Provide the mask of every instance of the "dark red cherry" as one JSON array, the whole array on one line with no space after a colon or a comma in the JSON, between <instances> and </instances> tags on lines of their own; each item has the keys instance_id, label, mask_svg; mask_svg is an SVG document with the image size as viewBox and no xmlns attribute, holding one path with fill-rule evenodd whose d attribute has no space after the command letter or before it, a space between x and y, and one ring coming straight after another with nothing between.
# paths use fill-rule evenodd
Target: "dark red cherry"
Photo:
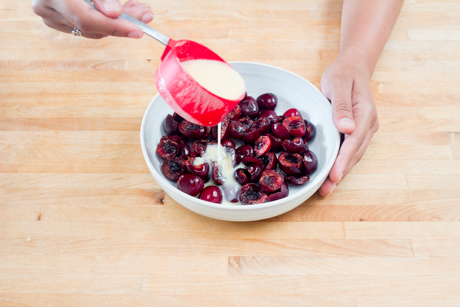
<instances>
[{"instance_id":1,"label":"dark red cherry","mask_svg":"<svg viewBox=\"0 0 460 307\"><path fill-rule=\"evenodd\" d=\"M287 197L289 194L289 189L285 183L282 183L281 188L277 191L274 192L269 195L268 194L267 200L268 202L273 201L274 201Z\"/></svg>"},{"instance_id":2,"label":"dark red cherry","mask_svg":"<svg viewBox=\"0 0 460 307\"><path fill-rule=\"evenodd\" d=\"M251 178L249 179L253 182L257 182L258 181L263 170L263 166L261 161L255 157L247 156L249 157L244 157L242 160L243 164L247 167L245 168L249 173Z\"/></svg>"},{"instance_id":3,"label":"dark red cherry","mask_svg":"<svg viewBox=\"0 0 460 307\"><path fill-rule=\"evenodd\" d=\"M184 160L187 160L191 155L192 150L191 149L189 145L184 141L180 141L179 143L180 147L180 152L178 156Z\"/></svg>"},{"instance_id":4,"label":"dark red cherry","mask_svg":"<svg viewBox=\"0 0 460 307\"><path fill-rule=\"evenodd\" d=\"M184 136L195 139L201 139L206 138L210 131L210 128L194 124L186 120L183 120L181 124L180 122L179 129L180 131Z\"/></svg>"},{"instance_id":5,"label":"dark red cherry","mask_svg":"<svg viewBox=\"0 0 460 307\"><path fill-rule=\"evenodd\" d=\"M179 142L184 141L187 139L184 136L179 134L180 135L166 135L166 137L167 137L171 140L177 143L181 143Z\"/></svg>"},{"instance_id":6,"label":"dark red cherry","mask_svg":"<svg viewBox=\"0 0 460 307\"><path fill-rule=\"evenodd\" d=\"M311 151L307 151L304 155L303 161L305 166L306 173L309 174L313 173L317 168L318 164L317 158L315 154Z\"/></svg>"},{"instance_id":7,"label":"dark red cherry","mask_svg":"<svg viewBox=\"0 0 460 307\"><path fill-rule=\"evenodd\" d=\"M221 140L225 139L228 137L229 133L229 128L230 120L226 117L222 119L221 126ZM211 134L213 139L217 140L218 136L218 126L213 126L211 129Z\"/></svg>"},{"instance_id":8,"label":"dark red cherry","mask_svg":"<svg viewBox=\"0 0 460 307\"><path fill-rule=\"evenodd\" d=\"M263 134L269 131L270 129L271 124L269 119L265 117L260 117L252 124L251 128L254 129L258 129L262 131L262 135Z\"/></svg>"},{"instance_id":9,"label":"dark red cherry","mask_svg":"<svg viewBox=\"0 0 460 307\"><path fill-rule=\"evenodd\" d=\"M264 192L274 192L279 189L280 189L282 184L284 180L280 173L274 170L267 170L262 172L259 182L259 185Z\"/></svg>"},{"instance_id":10,"label":"dark red cherry","mask_svg":"<svg viewBox=\"0 0 460 307\"><path fill-rule=\"evenodd\" d=\"M265 136L261 136L255 143L254 147L254 151L257 157L261 156L269 152L271 147L271 141L269 137Z\"/></svg>"},{"instance_id":11,"label":"dark red cherry","mask_svg":"<svg viewBox=\"0 0 460 307\"><path fill-rule=\"evenodd\" d=\"M247 170L242 168L238 168L234 173L234 177L237 182L241 185L245 185L247 183L251 182L251 175Z\"/></svg>"},{"instance_id":12,"label":"dark red cherry","mask_svg":"<svg viewBox=\"0 0 460 307\"><path fill-rule=\"evenodd\" d=\"M257 184L251 183L249 183L244 185L241 189L239 198L242 205L248 205L259 204L264 203L267 198L267 196Z\"/></svg>"},{"instance_id":13,"label":"dark red cherry","mask_svg":"<svg viewBox=\"0 0 460 307\"><path fill-rule=\"evenodd\" d=\"M184 119L184 118L180 116L180 115L175 112L174 111L173 116L174 120L179 123L181 123Z\"/></svg>"},{"instance_id":14,"label":"dark red cherry","mask_svg":"<svg viewBox=\"0 0 460 307\"><path fill-rule=\"evenodd\" d=\"M184 173L185 169L185 164L183 160L177 157L172 157L172 158L164 160L162 166L162 171L165 176L169 179L173 181L177 181L182 174Z\"/></svg>"},{"instance_id":15,"label":"dark red cherry","mask_svg":"<svg viewBox=\"0 0 460 307\"><path fill-rule=\"evenodd\" d=\"M195 175L191 174L184 174L179 177L179 178L177 182L177 188L181 191L189 195L193 196L197 196L202 190L204 186L204 184L203 179Z\"/></svg>"},{"instance_id":16,"label":"dark red cherry","mask_svg":"<svg viewBox=\"0 0 460 307\"><path fill-rule=\"evenodd\" d=\"M266 118L272 123L276 122L277 115L275 111L274 110L270 110L266 109L268 110L264 110L259 114L258 118Z\"/></svg>"},{"instance_id":17,"label":"dark red cherry","mask_svg":"<svg viewBox=\"0 0 460 307\"><path fill-rule=\"evenodd\" d=\"M285 117L295 117L302 116L300 112L295 108L292 108L288 110L282 115Z\"/></svg>"},{"instance_id":18,"label":"dark red cherry","mask_svg":"<svg viewBox=\"0 0 460 307\"><path fill-rule=\"evenodd\" d=\"M302 138L298 137L294 137L296 138L283 140L282 145L285 151L290 152L301 152L303 149L304 151L305 144Z\"/></svg>"},{"instance_id":19,"label":"dark red cherry","mask_svg":"<svg viewBox=\"0 0 460 307\"><path fill-rule=\"evenodd\" d=\"M273 122L277 122L282 123L286 117L282 116L277 116L275 121Z\"/></svg>"},{"instance_id":20,"label":"dark red cherry","mask_svg":"<svg viewBox=\"0 0 460 307\"><path fill-rule=\"evenodd\" d=\"M238 121L232 121L230 122L229 131L229 136L232 138L237 139L241 139L247 134L248 128L240 122Z\"/></svg>"},{"instance_id":21,"label":"dark red cherry","mask_svg":"<svg viewBox=\"0 0 460 307\"><path fill-rule=\"evenodd\" d=\"M202 159L202 163L196 163L196 158L189 158L185 163L185 167L188 173L189 172L190 173L198 176L206 181L209 177L209 173L210 169L209 163L203 160Z\"/></svg>"},{"instance_id":22,"label":"dark red cherry","mask_svg":"<svg viewBox=\"0 0 460 307\"><path fill-rule=\"evenodd\" d=\"M282 144L282 140L270 134L264 134L264 136L266 136L270 138L271 144L271 151L276 153L282 151L283 149Z\"/></svg>"},{"instance_id":23,"label":"dark red cherry","mask_svg":"<svg viewBox=\"0 0 460 307\"><path fill-rule=\"evenodd\" d=\"M281 139L289 139L291 136L287 129L284 127L282 123L276 122L278 123L273 123L271 126L271 130L274 136L275 136Z\"/></svg>"},{"instance_id":24,"label":"dark red cherry","mask_svg":"<svg viewBox=\"0 0 460 307\"><path fill-rule=\"evenodd\" d=\"M257 102L260 108L263 109L268 109L273 110L276 108L278 100L276 95L271 93L266 93L261 95L257 98Z\"/></svg>"},{"instance_id":25,"label":"dark red cherry","mask_svg":"<svg viewBox=\"0 0 460 307\"><path fill-rule=\"evenodd\" d=\"M263 170L275 170L277 166L278 163L276 155L272 152L268 152L268 153L260 157L259 158L263 165Z\"/></svg>"},{"instance_id":26,"label":"dark red cherry","mask_svg":"<svg viewBox=\"0 0 460 307\"><path fill-rule=\"evenodd\" d=\"M306 120L304 120L306 127L306 133L304 137L303 138L305 142L309 142L309 141L313 140L316 134L316 129L315 125L310 122Z\"/></svg>"},{"instance_id":27,"label":"dark red cherry","mask_svg":"<svg viewBox=\"0 0 460 307\"><path fill-rule=\"evenodd\" d=\"M282 124L291 135L295 137L303 137L306 133L306 126L304 121L302 117L298 116L299 117L289 117L285 119L284 119Z\"/></svg>"},{"instance_id":28,"label":"dark red cherry","mask_svg":"<svg viewBox=\"0 0 460 307\"><path fill-rule=\"evenodd\" d=\"M242 117L237 121L239 122L245 126L247 130L248 129L249 130L252 126L254 122L252 119L246 116Z\"/></svg>"},{"instance_id":29,"label":"dark red cherry","mask_svg":"<svg viewBox=\"0 0 460 307\"><path fill-rule=\"evenodd\" d=\"M222 175L219 164L217 162L213 162L212 173L212 178L215 184L218 185L222 185L228 179Z\"/></svg>"},{"instance_id":30,"label":"dark red cherry","mask_svg":"<svg viewBox=\"0 0 460 307\"><path fill-rule=\"evenodd\" d=\"M241 108L238 103L227 115L226 117L227 117L231 120L238 120L242 114Z\"/></svg>"},{"instance_id":31,"label":"dark red cherry","mask_svg":"<svg viewBox=\"0 0 460 307\"><path fill-rule=\"evenodd\" d=\"M221 145L225 147L231 147L235 149L235 143L230 139L225 139L221 141Z\"/></svg>"},{"instance_id":32,"label":"dark red cherry","mask_svg":"<svg viewBox=\"0 0 460 307\"><path fill-rule=\"evenodd\" d=\"M203 156L206 152L207 146L217 144L217 142L215 142L205 139L200 139L193 142L193 151L195 151L198 155L199 156Z\"/></svg>"},{"instance_id":33,"label":"dark red cherry","mask_svg":"<svg viewBox=\"0 0 460 307\"><path fill-rule=\"evenodd\" d=\"M168 159L178 154L180 150L180 145L176 142L165 136L163 136L160 140L160 141L157 147L156 151L159 156L164 159Z\"/></svg>"},{"instance_id":34,"label":"dark red cherry","mask_svg":"<svg viewBox=\"0 0 460 307\"><path fill-rule=\"evenodd\" d=\"M243 140L244 143L247 144L254 144L261 135L262 134L262 130L260 129L250 128L248 132L244 135Z\"/></svg>"},{"instance_id":35,"label":"dark red cherry","mask_svg":"<svg viewBox=\"0 0 460 307\"><path fill-rule=\"evenodd\" d=\"M242 159L247 156L254 156L254 150L252 146L247 144L243 145L242 145L236 149L236 154L240 156L240 159Z\"/></svg>"},{"instance_id":36,"label":"dark red cherry","mask_svg":"<svg viewBox=\"0 0 460 307\"><path fill-rule=\"evenodd\" d=\"M289 185L295 186L299 186L304 184L310 180L308 179L310 179L308 175L302 176L296 176L288 175L284 177L285 182Z\"/></svg>"},{"instance_id":37,"label":"dark red cherry","mask_svg":"<svg viewBox=\"0 0 460 307\"><path fill-rule=\"evenodd\" d=\"M240 156L236 153L236 150L232 147L224 147L224 150L230 155L231 163L232 167L234 167L239 164L241 160Z\"/></svg>"},{"instance_id":38,"label":"dark red cherry","mask_svg":"<svg viewBox=\"0 0 460 307\"><path fill-rule=\"evenodd\" d=\"M202 200L203 200L214 203L221 204L222 202L222 193L220 189L216 186L209 186L205 188L204 188L200 194L199 198Z\"/></svg>"},{"instance_id":39,"label":"dark red cherry","mask_svg":"<svg viewBox=\"0 0 460 307\"><path fill-rule=\"evenodd\" d=\"M164 119L163 124L163 128L167 135L168 134L178 134L180 133L179 128L179 123L176 121L174 119L172 115L168 114L166 118Z\"/></svg>"},{"instance_id":40,"label":"dark red cherry","mask_svg":"<svg viewBox=\"0 0 460 307\"><path fill-rule=\"evenodd\" d=\"M283 152L279 155L278 160L278 162L282 171L288 175L295 175L293 176L301 175L304 167L303 162L303 157L297 153L293 153Z\"/></svg>"},{"instance_id":41,"label":"dark red cherry","mask_svg":"<svg viewBox=\"0 0 460 307\"><path fill-rule=\"evenodd\" d=\"M257 102L253 97L249 96L248 96L242 100L239 104L240 107L243 115L250 116L248 117L255 118L259 113L259 107Z\"/></svg>"}]
</instances>

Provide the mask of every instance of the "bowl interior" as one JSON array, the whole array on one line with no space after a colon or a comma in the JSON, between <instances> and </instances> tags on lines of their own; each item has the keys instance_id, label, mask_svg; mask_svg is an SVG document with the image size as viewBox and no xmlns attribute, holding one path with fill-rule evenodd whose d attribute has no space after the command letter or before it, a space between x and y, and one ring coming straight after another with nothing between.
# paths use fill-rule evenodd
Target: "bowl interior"
<instances>
[{"instance_id":1,"label":"bowl interior","mask_svg":"<svg viewBox=\"0 0 460 307\"><path fill-rule=\"evenodd\" d=\"M308 191L313 188L317 188L327 177L337 154L339 146L339 134L332 122L330 103L314 85L297 75L283 69L268 65L248 62L232 62L231 64L241 75L245 81L248 94L256 98L261 94L271 92L278 96L278 104L275 110L281 116L285 111L291 108L296 108L301 112L303 117L313 123L317 130L315 139L309 143L310 150L314 152L318 159L318 170L311 175L309 182L302 186L296 187L290 187L290 192L288 197L277 201L258 205L246 206L238 205L222 205L206 202L188 195L189 200L207 206L238 210L251 210L260 207L272 206L289 201ZM156 148L161 136L165 134L162 125L164 118L173 111L160 96L155 95L144 116L141 131L141 143L146 161L154 177L161 186L169 185L167 190L179 193L183 193L175 188L175 183L165 178L161 171L162 160L156 155Z\"/></svg>"}]
</instances>

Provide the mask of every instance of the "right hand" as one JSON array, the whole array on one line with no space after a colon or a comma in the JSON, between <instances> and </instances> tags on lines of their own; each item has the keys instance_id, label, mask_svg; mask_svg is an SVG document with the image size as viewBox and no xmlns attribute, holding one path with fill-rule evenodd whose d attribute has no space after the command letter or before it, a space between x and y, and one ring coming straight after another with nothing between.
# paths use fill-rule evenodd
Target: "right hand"
<instances>
[{"instance_id":1,"label":"right hand","mask_svg":"<svg viewBox=\"0 0 460 307\"><path fill-rule=\"evenodd\" d=\"M108 36L112 36L136 38L141 38L144 33L136 26L128 21L117 18L124 12L143 22L147 23L153 20L153 13L150 6L145 3L139 3L138 0L130 0L122 6L118 0L93 0L93 3L99 11L95 10L83 0L32 0L32 6L34 13L42 17L44 23L48 26L59 31L67 33L71 33L74 28L79 29L84 37L97 39Z\"/></svg>"}]
</instances>

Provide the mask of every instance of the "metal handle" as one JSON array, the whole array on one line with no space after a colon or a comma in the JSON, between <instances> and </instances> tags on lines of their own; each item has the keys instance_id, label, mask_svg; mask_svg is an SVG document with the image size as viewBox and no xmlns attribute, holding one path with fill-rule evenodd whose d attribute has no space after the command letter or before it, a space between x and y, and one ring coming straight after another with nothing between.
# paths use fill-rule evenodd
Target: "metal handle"
<instances>
[{"instance_id":1,"label":"metal handle","mask_svg":"<svg viewBox=\"0 0 460 307\"><path fill-rule=\"evenodd\" d=\"M164 45L167 45L169 41L169 38L163 34L153 28L142 22L130 15L125 13L122 13L118 18L126 20L134 24L140 28L144 33L150 36L158 41ZM98 10L97 9L94 5L91 0L85 0L88 4L96 10Z\"/></svg>"}]
</instances>

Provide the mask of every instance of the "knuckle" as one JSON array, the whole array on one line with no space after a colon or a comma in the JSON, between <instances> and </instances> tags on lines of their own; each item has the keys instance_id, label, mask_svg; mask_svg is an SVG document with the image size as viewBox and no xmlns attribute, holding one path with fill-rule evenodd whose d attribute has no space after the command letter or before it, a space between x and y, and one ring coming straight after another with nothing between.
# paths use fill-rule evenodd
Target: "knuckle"
<instances>
[{"instance_id":1,"label":"knuckle","mask_svg":"<svg viewBox=\"0 0 460 307\"><path fill-rule=\"evenodd\" d=\"M348 103L342 102L340 102L336 104L335 108L334 108L336 112L340 114L347 113L351 113L352 111L352 107Z\"/></svg>"},{"instance_id":2,"label":"knuckle","mask_svg":"<svg viewBox=\"0 0 460 307\"><path fill-rule=\"evenodd\" d=\"M43 16L44 14L44 10L45 10L43 6L37 1L33 1L32 4L32 9L35 14L39 16Z\"/></svg>"},{"instance_id":3,"label":"knuckle","mask_svg":"<svg viewBox=\"0 0 460 307\"><path fill-rule=\"evenodd\" d=\"M91 32L92 28L91 24L88 20L79 18L81 19L77 19L74 23L75 27L79 29L80 31L85 32Z\"/></svg>"}]
</instances>

